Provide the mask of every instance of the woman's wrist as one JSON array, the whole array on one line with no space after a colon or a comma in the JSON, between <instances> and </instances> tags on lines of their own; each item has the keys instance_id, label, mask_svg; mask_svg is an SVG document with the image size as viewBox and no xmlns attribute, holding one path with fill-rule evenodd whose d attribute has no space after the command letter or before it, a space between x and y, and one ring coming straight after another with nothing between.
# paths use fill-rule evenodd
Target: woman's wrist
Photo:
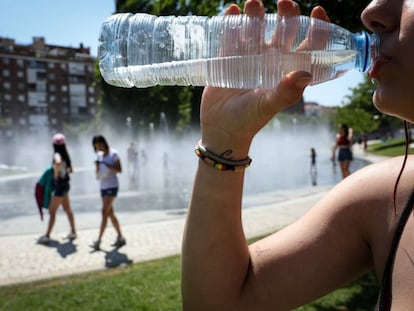
<instances>
[{"instance_id":1,"label":"woman's wrist","mask_svg":"<svg viewBox=\"0 0 414 311\"><path fill-rule=\"evenodd\" d=\"M242 171L246 168L250 166L252 159L248 156L242 159L236 159L232 157L231 151L228 150L220 154L217 154L202 145L200 141L195 148L195 154L206 164L219 170L224 171Z\"/></svg>"},{"instance_id":2,"label":"woman's wrist","mask_svg":"<svg viewBox=\"0 0 414 311\"><path fill-rule=\"evenodd\" d=\"M242 139L222 133L214 132L207 135L203 134L199 144L216 154L225 154L229 158L236 160L244 159L248 157L251 141L251 139Z\"/></svg>"}]
</instances>

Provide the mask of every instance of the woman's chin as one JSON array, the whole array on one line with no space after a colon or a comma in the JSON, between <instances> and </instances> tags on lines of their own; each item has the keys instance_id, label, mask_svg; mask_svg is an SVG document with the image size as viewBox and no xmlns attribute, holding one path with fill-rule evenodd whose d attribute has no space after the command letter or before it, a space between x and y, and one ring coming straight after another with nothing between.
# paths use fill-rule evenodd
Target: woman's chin
<instances>
[{"instance_id":1,"label":"woman's chin","mask_svg":"<svg viewBox=\"0 0 414 311\"><path fill-rule=\"evenodd\" d=\"M391 96L391 94L387 94L383 89L377 88L373 95L373 103L376 108L382 113L391 116L396 117L400 119L409 121L410 122L414 122L414 111L412 108L414 104L414 100L410 100L407 104L401 97L397 95Z\"/></svg>"},{"instance_id":2,"label":"woman's chin","mask_svg":"<svg viewBox=\"0 0 414 311\"><path fill-rule=\"evenodd\" d=\"M386 104L387 102L384 97L384 95L380 88L377 88L374 92L372 99L373 101L374 106L381 112L387 114L389 114L389 109L386 108L390 106Z\"/></svg>"}]
</instances>

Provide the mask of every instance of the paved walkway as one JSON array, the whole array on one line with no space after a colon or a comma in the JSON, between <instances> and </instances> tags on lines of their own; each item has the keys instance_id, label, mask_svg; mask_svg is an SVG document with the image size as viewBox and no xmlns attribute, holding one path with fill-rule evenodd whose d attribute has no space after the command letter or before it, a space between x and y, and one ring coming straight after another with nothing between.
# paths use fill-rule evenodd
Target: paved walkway
<instances>
[{"instance_id":1,"label":"paved walkway","mask_svg":"<svg viewBox=\"0 0 414 311\"><path fill-rule=\"evenodd\" d=\"M52 242L48 246L37 244L38 234L32 234L5 236L0 237L0 286L26 282L119 266L163 257L180 253L185 219L185 214L180 214L161 221L135 224L130 224L123 226L123 232L127 239L127 245L117 250L110 245L115 239L114 230L109 226L104 236L100 251L93 251L89 246L98 234L98 229L85 229L78 232L78 239L71 241L64 239L64 233L54 233ZM274 193L261 194L260 196L247 198L245 203L248 207L243 210L243 220L245 233L248 238L273 232L290 223L308 211L331 187L313 187L303 189ZM355 156L365 157L360 148L356 145L354 150ZM384 158L371 156L366 158L374 162Z\"/></svg>"}]
</instances>

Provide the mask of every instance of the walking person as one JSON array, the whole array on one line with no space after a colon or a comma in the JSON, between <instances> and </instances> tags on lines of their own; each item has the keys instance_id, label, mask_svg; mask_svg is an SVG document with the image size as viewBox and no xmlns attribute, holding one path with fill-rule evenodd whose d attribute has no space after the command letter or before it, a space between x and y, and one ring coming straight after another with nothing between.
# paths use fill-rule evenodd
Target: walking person
<instances>
[{"instance_id":1,"label":"walking person","mask_svg":"<svg viewBox=\"0 0 414 311\"><path fill-rule=\"evenodd\" d=\"M184 311L209 311L294 310L353 281L373 270L381 284L375 311L414 310L414 219L413 215L414 197L414 156L407 154L371 164L353 173L336 185L313 207L291 224L249 245L246 240L242 209L245 172L251 161L248 154L255 135L278 113L302 99L304 89L312 82L313 76L307 71L293 71L285 75L277 86L269 90L258 88L254 90L206 87L202 94L200 112L201 138L195 150L199 158L185 226L182 251L182 299ZM409 146L408 124L414 122L414 90L413 86L414 64L414 3L407 0L372 0L361 14L365 26L379 37L377 56L368 75L377 83L372 102L382 112L402 119L405 127L407 151ZM287 37L287 47L279 42L280 28L276 28L268 42L259 34L251 40L240 39L233 44L249 44L259 49L288 50L292 41ZM280 16L295 16L301 14L299 4L291 0L277 0L277 11ZM266 13L261 0L247 0L244 5L244 14L260 18ZM314 35L310 28L308 38L300 44L300 50L319 50L325 46L323 38ZM328 15L320 5L311 11L311 17L329 21ZM240 14L240 6L233 4L227 8L225 14Z\"/></svg>"},{"instance_id":2,"label":"walking person","mask_svg":"<svg viewBox=\"0 0 414 311\"><path fill-rule=\"evenodd\" d=\"M110 148L105 138L101 135L93 136L92 144L94 149L97 154L97 158L95 162L96 166L96 175L100 183L100 189L102 201L102 217L98 239L94 242L92 246L95 250L99 250L102 238L107 225L108 218L110 219L117 234L116 242L111 246L120 247L126 244L126 241L121 232L121 229L117 218L114 212L113 203L118 193L119 185L117 174L122 172L121 162L118 153L115 149Z\"/></svg>"},{"instance_id":3,"label":"walking person","mask_svg":"<svg viewBox=\"0 0 414 311\"><path fill-rule=\"evenodd\" d=\"M345 178L350 175L350 164L353 159L352 148L353 131L352 128L348 128L347 124L341 124L339 127L339 131L335 142L332 149L332 153L331 160L335 162L335 155L337 150L339 149L338 154L338 160L341 170L342 178Z\"/></svg>"},{"instance_id":4,"label":"walking person","mask_svg":"<svg viewBox=\"0 0 414 311\"><path fill-rule=\"evenodd\" d=\"M73 173L73 170L70 157L66 147L66 140L64 134L58 133L53 136L52 141L54 150L52 163L53 173L51 200L48 208L49 210L49 220L47 230L45 235L41 236L38 240L39 243L50 243L50 236L55 223L57 209L61 204L68 218L71 230L71 232L67 235L67 239L73 240L77 237L74 218L70 205L69 195L70 185L70 178L69 174Z\"/></svg>"}]
</instances>

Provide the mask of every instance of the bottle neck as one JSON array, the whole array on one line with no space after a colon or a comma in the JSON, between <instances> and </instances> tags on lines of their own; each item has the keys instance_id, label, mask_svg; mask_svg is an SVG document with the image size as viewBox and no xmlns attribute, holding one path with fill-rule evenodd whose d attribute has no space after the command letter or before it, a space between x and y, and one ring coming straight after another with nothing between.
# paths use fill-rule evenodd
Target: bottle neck
<instances>
[{"instance_id":1,"label":"bottle neck","mask_svg":"<svg viewBox=\"0 0 414 311\"><path fill-rule=\"evenodd\" d=\"M374 60L378 57L379 51L379 37L375 34L369 34L364 31L355 35L356 42L356 46L358 53L358 65L357 63L358 69L362 72L367 72L370 68Z\"/></svg>"}]
</instances>

